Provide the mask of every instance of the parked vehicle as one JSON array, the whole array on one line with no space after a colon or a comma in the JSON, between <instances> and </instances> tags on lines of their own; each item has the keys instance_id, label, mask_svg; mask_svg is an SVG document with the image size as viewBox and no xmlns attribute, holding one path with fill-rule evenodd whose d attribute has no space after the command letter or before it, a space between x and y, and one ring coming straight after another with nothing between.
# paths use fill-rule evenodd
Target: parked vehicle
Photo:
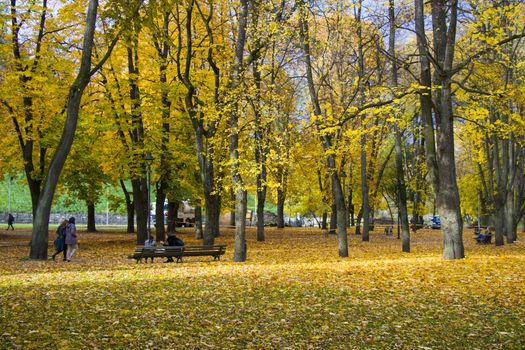
<instances>
[{"instance_id":1,"label":"parked vehicle","mask_svg":"<svg viewBox=\"0 0 525 350\"><path fill-rule=\"evenodd\" d=\"M185 200L180 203L177 214L177 218L176 223L177 227L193 227L195 224L195 208L189 204L189 202Z\"/></svg>"}]
</instances>

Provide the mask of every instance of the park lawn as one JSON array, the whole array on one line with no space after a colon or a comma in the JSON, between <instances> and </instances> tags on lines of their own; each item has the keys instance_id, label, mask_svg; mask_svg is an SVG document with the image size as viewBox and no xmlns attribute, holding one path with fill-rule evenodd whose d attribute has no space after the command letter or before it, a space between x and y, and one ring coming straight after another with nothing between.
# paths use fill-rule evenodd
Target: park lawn
<instances>
[{"instance_id":1,"label":"park lawn","mask_svg":"<svg viewBox=\"0 0 525 350\"><path fill-rule=\"evenodd\" d=\"M205 258L189 258L183 264L166 264L160 261L150 264L136 264L125 257L134 250L134 235L111 232L92 234L81 233L78 255L73 263L27 260L29 232L0 233L0 348L49 349L365 349L525 349L525 241L501 247L474 244L471 232L465 232L466 260L442 261L441 256L441 238L439 230L421 230L412 237L412 254L401 253L400 240L374 232L369 243L361 242L359 236L349 235L350 258L338 258L336 237L314 229L266 229L266 242L256 242L254 229L248 230L248 262L233 263L233 230L224 229L215 243L228 245L227 253L220 262ZM179 236L188 244L198 244L189 230Z\"/></svg>"}]
</instances>

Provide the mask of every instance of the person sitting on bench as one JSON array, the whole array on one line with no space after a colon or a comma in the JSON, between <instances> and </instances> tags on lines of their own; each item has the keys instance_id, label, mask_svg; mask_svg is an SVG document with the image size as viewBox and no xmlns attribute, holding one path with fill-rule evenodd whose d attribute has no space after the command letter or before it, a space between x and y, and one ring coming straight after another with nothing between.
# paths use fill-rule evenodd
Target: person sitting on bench
<instances>
[{"instance_id":1,"label":"person sitting on bench","mask_svg":"<svg viewBox=\"0 0 525 350\"><path fill-rule=\"evenodd\" d=\"M144 246L145 248L154 247L156 246L156 243L152 236L148 236L150 237L144 242Z\"/></svg>"},{"instance_id":2,"label":"person sitting on bench","mask_svg":"<svg viewBox=\"0 0 525 350\"><path fill-rule=\"evenodd\" d=\"M180 238L176 237L175 233L169 233L168 235L167 242L163 244L165 245L163 246L184 246L184 243ZM174 262L173 257L168 257L166 262Z\"/></svg>"},{"instance_id":3,"label":"person sitting on bench","mask_svg":"<svg viewBox=\"0 0 525 350\"><path fill-rule=\"evenodd\" d=\"M492 235L491 228L489 225L484 233L479 233L476 238L477 243L491 243L491 239Z\"/></svg>"}]
</instances>

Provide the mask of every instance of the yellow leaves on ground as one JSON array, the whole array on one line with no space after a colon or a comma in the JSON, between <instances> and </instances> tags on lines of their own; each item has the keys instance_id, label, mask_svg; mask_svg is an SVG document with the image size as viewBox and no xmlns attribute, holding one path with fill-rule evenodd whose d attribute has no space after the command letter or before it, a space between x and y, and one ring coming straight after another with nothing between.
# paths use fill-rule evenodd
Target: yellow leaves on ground
<instances>
[{"instance_id":1,"label":"yellow leaves on ground","mask_svg":"<svg viewBox=\"0 0 525 350\"><path fill-rule=\"evenodd\" d=\"M26 261L29 233L0 234L0 348L57 349L86 348L143 349L181 348L194 349L519 349L525 348L525 244L520 241L513 245L501 247L476 245L468 232L464 233L468 259L456 261L441 261L441 237L439 231L423 230L412 236L412 254L401 254L400 240L373 233L369 243L361 242L360 237L349 234L350 258L338 258L336 237L314 229L266 229L266 242L256 242L254 230L248 229L248 262L233 264L233 230L223 230L216 243L228 245L227 255L218 263L208 258L189 258L182 264L166 264L160 261L150 264L137 264L125 258L134 248L134 236L118 233L81 234L77 261L71 263ZM179 234L188 244L198 244L190 231Z\"/></svg>"}]
</instances>

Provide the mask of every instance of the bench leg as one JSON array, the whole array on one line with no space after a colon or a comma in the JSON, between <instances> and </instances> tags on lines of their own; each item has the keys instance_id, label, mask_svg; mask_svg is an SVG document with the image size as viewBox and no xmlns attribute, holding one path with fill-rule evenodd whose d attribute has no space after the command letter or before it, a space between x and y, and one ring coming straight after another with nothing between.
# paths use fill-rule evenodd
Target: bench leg
<instances>
[{"instance_id":1,"label":"bench leg","mask_svg":"<svg viewBox=\"0 0 525 350\"><path fill-rule=\"evenodd\" d=\"M176 262L179 263L179 262L182 263L183 262L182 257L183 256L178 256Z\"/></svg>"}]
</instances>

